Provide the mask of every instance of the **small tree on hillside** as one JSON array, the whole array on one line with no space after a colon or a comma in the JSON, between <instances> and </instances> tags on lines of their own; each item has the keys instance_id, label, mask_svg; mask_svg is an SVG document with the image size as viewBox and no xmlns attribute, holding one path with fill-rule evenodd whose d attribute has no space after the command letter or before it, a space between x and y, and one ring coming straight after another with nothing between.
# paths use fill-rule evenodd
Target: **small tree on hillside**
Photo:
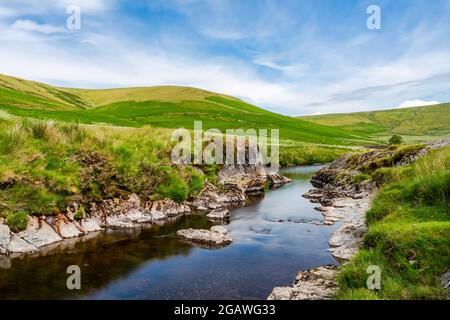
<instances>
[{"instance_id":1,"label":"small tree on hillside","mask_svg":"<svg viewBox=\"0 0 450 320\"><path fill-rule=\"evenodd\" d=\"M391 145L400 144L403 142L403 138L399 135L393 135L389 140L389 144Z\"/></svg>"}]
</instances>

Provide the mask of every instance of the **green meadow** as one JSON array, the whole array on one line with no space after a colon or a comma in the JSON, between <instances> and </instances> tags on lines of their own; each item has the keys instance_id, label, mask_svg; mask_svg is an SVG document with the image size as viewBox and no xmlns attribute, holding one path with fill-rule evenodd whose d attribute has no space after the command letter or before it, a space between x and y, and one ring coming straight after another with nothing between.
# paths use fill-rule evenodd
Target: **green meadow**
<instances>
[{"instance_id":1,"label":"green meadow","mask_svg":"<svg viewBox=\"0 0 450 320\"><path fill-rule=\"evenodd\" d=\"M386 144L391 135L400 134L406 142L425 141L450 136L449 104L425 107L296 118L280 115L257 107L232 97L194 88L169 86L96 90L61 88L7 76L0 75L0 215L13 231L24 230L28 215L53 215L64 210L70 202L76 201L82 204L75 218L83 218L85 205L100 200L127 196L134 192L144 199L169 198L179 202L195 197L202 189L207 180L217 184L218 165L202 166L202 173L189 166L176 166L171 163L170 154L175 143L170 140L174 128L193 129L194 121L203 121L203 129L218 128L224 133L226 129L280 129L280 164L284 166L327 163L350 151L361 151L360 146ZM355 183L367 180L374 180L380 188L367 215L369 229L364 239L364 247L349 264L344 266L339 276L339 290L337 297L341 299L423 299L447 297L437 279L450 264L450 234L449 211L450 187L450 148L444 148L433 152L409 167L392 167L391 159L379 159L357 177ZM382 288L378 292L366 289L367 269L368 265L379 265L382 271ZM415 147L403 146L399 151Z\"/></svg>"},{"instance_id":2,"label":"green meadow","mask_svg":"<svg viewBox=\"0 0 450 320\"><path fill-rule=\"evenodd\" d=\"M318 124L326 125L360 134L366 134L377 140L386 141L388 137L394 134L402 135L407 142L418 142L450 137L450 103L429 106L408 108L402 108L378 111L349 113L343 114L332 114L313 116L299 117L302 119Z\"/></svg>"},{"instance_id":3,"label":"green meadow","mask_svg":"<svg viewBox=\"0 0 450 320\"><path fill-rule=\"evenodd\" d=\"M280 129L280 139L300 142L340 145L353 145L370 144L372 139L368 134L350 132L339 128L317 124L267 111L235 98L195 88L170 86L142 88L91 90L60 88L1 75L0 80L0 108L11 114L23 117L90 124L104 124L128 127L142 127L148 125L156 127L193 129L194 121L203 121L203 129L217 128L225 132L226 129Z\"/></svg>"}]
</instances>

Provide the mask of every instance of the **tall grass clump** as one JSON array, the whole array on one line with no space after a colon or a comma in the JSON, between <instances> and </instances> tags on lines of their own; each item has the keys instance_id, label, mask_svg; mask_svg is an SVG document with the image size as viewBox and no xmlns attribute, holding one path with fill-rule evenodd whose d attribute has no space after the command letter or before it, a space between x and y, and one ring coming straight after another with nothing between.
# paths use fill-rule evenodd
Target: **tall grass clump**
<instances>
[{"instance_id":1,"label":"tall grass clump","mask_svg":"<svg viewBox=\"0 0 450 320\"><path fill-rule=\"evenodd\" d=\"M63 133L64 133L67 138L70 142L80 143L84 141L87 138L88 134L86 128L79 123L70 123L68 124L59 124L59 130Z\"/></svg>"},{"instance_id":2,"label":"tall grass clump","mask_svg":"<svg viewBox=\"0 0 450 320\"><path fill-rule=\"evenodd\" d=\"M6 223L13 232L19 232L25 230L27 226L28 222L28 215L27 213L23 211L18 211L20 212L13 213L9 213L6 218Z\"/></svg>"},{"instance_id":3,"label":"tall grass clump","mask_svg":"<svg viewBox=\"0 0 450 320\"><path fill-rule=\"evenodd\" d=\"M23 122L25 128L27 128L35 139L39 139L48 142L56 143L55 142L61 141L61 135L54 121L43 121L27 120Z\"/></svg>"},{"instance_id":4,"label":"tall grass clump","mask_svg":"<svg viewBox=\"0 0 450 320\"><path fill-rule=\"evenodd\" d=\"M25 136L24 133L19 126L15 126L5 131L0 133L0 154L7 155L15 154L13 153L20 149L25 140Z\"/></svg>"},{"instance_id":5,"label":"tall grass clump","mask_svg":"<svg viewBox=\"0 0 450 320\"><path fill-rule=\"evenodd\" d=\"M162 181L157 188L155 193L161 198L169 198L178 202L186 200L189 194L189 187L182 177L178 174L174 168L166 166L166 167L161 168Z\"/></svg>"}]
</instances>

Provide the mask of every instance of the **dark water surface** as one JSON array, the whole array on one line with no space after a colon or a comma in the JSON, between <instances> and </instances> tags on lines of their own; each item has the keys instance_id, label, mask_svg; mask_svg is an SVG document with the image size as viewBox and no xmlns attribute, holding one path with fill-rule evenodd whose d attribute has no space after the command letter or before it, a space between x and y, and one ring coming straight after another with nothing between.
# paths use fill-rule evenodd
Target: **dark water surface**
<instances>
[{"instance_id":1,"label":"dark water surface","mask_svg":"<svg viewBox=\"0 0 450 320\"><path fill-rule=\"evenodd\" d=\"M294 179L294 183L269 192L264 196L252 199L248 206L232 210L232 220L226 227L234 241L231 245L218 249L208 249L177 240L174 233L179 229L190 227L197 228L208 228L213 225L202 215L184 217L177 221L163 226L144 227L139 229L115 231L104 231L68 241L47 249L39 255L0 261L0 299L59 299L63 298L102 299L265 299L274 286L291 285L298 271L336 262L327 251L330 234L336 228L313 224L322 220L321 214L313 209L315 205L300 196L312 187L309 182L310 175L321 167L315 166L282 169L283 174ZM79 265L82 273L82 290L68 291L66 284L67 277L66 270L69 265Z\"/></svg>"}]
</instances>

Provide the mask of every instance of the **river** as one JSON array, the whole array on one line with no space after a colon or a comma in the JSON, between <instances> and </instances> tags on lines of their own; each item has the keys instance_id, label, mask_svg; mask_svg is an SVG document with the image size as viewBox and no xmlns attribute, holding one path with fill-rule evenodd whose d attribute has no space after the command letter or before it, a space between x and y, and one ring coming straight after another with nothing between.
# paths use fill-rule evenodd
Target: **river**
<instances>
[{"instance_id":1,"label":"river","mask_svg":"<svg viewBox=\"0 0 450 320\"><path fill-rule=\"evenodd\" d=\"M230 246L217 249L210 249L177 240L174 233L181 228L209 228L213 224L203 215L185 216L175 222L161 226L150 226L129 230L110 230L67 241L46 249L39 255L18 258L0 261L0 299L266 299L274 286L291 285L298 271L336 262L328 251L328 239L336 227L320 225L323 216L314 209L315 205L300 196L311 188L309 178L321 166L282 168L282 174L291 178L294 182L279 189L269 191L263 196L251 198L245 207L233 209L231 221L226 227L234 241ZM69 265L78 265L81 270L82 290L68 290L66 284L67 277L66 270Z\"/></svg>"}]
</instances>

